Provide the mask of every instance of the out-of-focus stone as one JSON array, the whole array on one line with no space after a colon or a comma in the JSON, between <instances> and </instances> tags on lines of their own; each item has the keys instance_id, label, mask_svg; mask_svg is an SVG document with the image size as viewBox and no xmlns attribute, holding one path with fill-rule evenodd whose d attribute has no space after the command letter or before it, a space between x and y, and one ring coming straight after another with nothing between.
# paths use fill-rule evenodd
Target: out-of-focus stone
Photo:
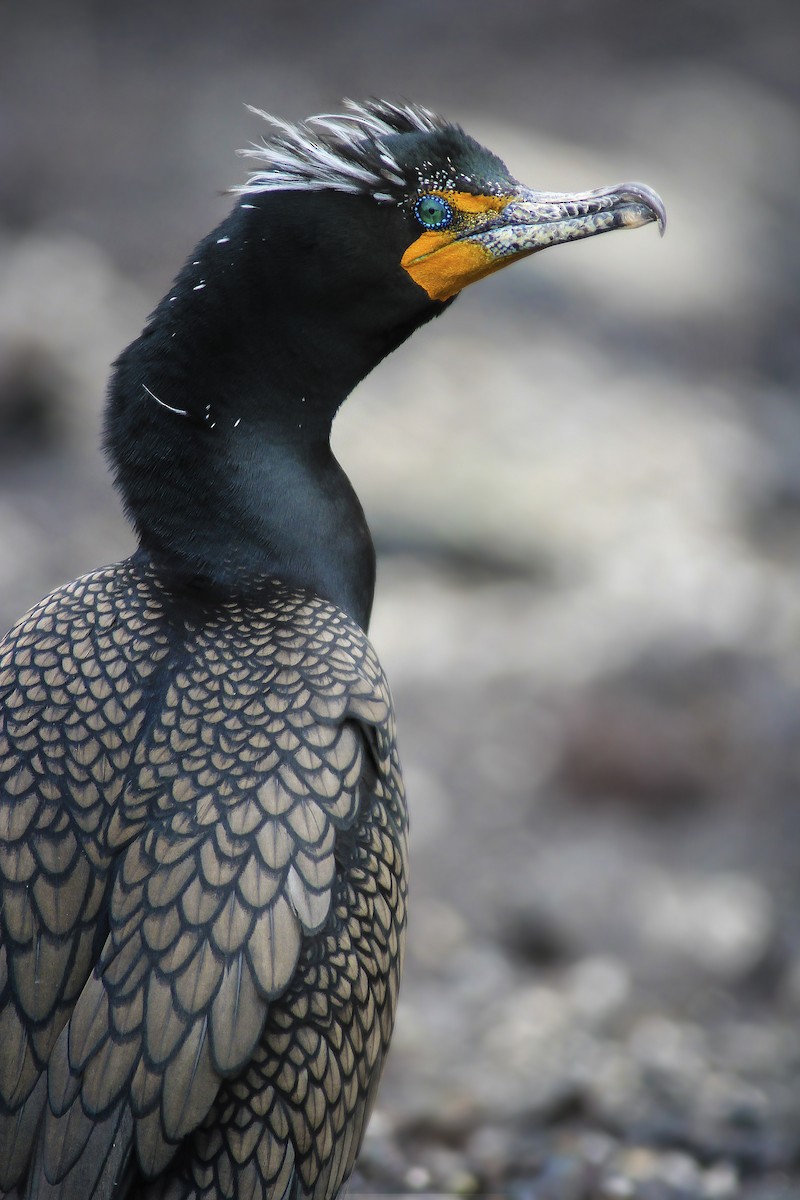
<instances>
[{"instance_id":1,"label":"out-of-focus stone","mask_svg":"<svg viewBox=\"0 0 800 1200\"><path fill-rule=\"evenodd\" d=\"M672 879L653 876L650 892L643 897L643 932L667 953L692 961L720 979L727 980L745 977L763 960L775 936L775 913L767 890L753 879L731 873L711 877Z\"/></svg>"}]
</instances>

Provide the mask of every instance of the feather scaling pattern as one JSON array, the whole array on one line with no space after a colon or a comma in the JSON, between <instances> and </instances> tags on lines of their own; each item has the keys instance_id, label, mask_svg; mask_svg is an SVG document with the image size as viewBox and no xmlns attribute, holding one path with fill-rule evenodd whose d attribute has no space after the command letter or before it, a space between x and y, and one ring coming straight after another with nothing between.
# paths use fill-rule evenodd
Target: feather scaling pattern
<instances>
[{"instance_id":1,"label":"feather scaling pattern","mask_svg":"<svg viewBox=\"0 0 800 1200\"><path fill-rule=\"evenodd\" d=\"M139 1174L152 1179L174 1159L169 1196L332 1195L351 1171L389 1039L401 966L405 907L406 818L388 691L365 634L327 601L274 583L259 604L178 605L144 560L133 559L70 584L30 612L1 647L0 692L5 720L0 729L0 871L2 888L0 1185L13 1195L34 1154L26 1196L97 1196Z\"/></svg>"}]
</instances>

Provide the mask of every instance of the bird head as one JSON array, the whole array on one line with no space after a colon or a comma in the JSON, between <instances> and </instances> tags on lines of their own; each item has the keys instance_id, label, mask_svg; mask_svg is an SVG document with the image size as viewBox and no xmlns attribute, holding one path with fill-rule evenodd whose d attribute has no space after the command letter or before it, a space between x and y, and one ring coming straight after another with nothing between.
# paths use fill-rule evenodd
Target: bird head
<instances>
[{"instance_id":1,"label":"bird head","mask_svg":"<svg viewBox=\"0 0 800 1200\"><path fill-rule=\"evenodd\" d=\"M272 124L273 132L262 144L241 152L258 164L247 183L237 190L246 198L290 190L369 197L375 210L360 223L351 255L340 244L337 249L351 262L357 257L362 265L363 284L371 262L384 285L399 272L431 301L441 304L453 298L466 286L522 258L559 243L582 239L615 229L637 227L655 221L663 234L666 218L662 199L643 183L625 183L577 193L537 191L519 184L500 159L459 128L424 108L375 100L362 104L346 102L347 111L340 115L323 114L293 125L252 109Z\"/></svg>"}]
</instances>

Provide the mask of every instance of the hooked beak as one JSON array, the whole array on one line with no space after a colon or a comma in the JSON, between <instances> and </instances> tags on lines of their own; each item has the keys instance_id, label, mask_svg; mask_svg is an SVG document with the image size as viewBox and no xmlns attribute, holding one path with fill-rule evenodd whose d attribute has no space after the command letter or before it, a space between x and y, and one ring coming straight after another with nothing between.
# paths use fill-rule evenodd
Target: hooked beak
<instances>
[{"instance_id":1,"label":"hooked beak","mask_svg":"<svg viewBox=\"0 0 800 1200\"><path fill-rule=\"evenodd\" d=\"M622 228L635 228L655 221L662 236L667 225L664 203L654 190L641 183L625 183L581 193L538 192L520 187L479 213L470 214L467 223L442 232L424 234L406 251L401 264L432 299L446 300L471 283L513 262L553 245L578 240ZM452 195L457 207L459 198Z\"/></svg>"},{"instance_id":2,"label":"hooked beak","mask_svg":"<svg viewBox=\"0 0 800 1200\"><path fill-rule=\"evenodd\" d=\"M521 190L501 211L496 220L487 223L484 229L467 235L467 239L481 245L496 259L522 257L552 245L577 240L619 228L635 228L656 221L662 237L666 226L666 213L663 202L654 190L641 183L625 183L582 193L552 193Z\"/></svg>"}]
</instances>

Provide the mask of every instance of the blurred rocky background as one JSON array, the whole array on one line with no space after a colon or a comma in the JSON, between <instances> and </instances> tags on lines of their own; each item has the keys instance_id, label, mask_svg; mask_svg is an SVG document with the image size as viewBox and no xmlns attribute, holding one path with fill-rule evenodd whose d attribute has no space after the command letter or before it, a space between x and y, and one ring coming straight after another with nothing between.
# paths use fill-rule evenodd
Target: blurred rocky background
<instances>
[{"instance_id":1,"label":"blurred rocky background","mask_svg":"<svg viewBox=\"0 0 800 1200\"><path fill-rule=\"evenodd\" d=\"M244 177L233 151L262 132L243 101L292 118L335 108L341 95L411 97L447 113L499 153L523 182L553 190L642 178L665 196L670 224L662 242L654 228L559 248L481 283L366 380L337 421L336 449L362 495L381 553L373 636L394 687L412 815L413 899L407 968L393 1053L353 1190L508 1194L525 1199L780 1200L800 1196L800 339L800 21L794 0L683 0L649 7L626 0L295 3L13 0L3 5L0 44L0 626L5 628L44 591L132 548L98 448L106 373L195 243L228 209L223 190Z\"/></svg>"}]
</instances>

